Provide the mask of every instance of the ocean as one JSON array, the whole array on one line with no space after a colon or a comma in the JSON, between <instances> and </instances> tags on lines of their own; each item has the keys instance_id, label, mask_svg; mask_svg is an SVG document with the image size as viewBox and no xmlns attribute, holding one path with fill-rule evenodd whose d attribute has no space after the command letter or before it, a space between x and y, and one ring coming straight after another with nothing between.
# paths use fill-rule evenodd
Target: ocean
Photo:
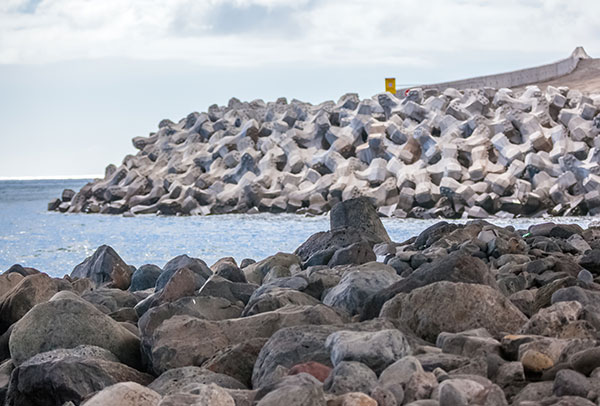
<instances>
[{"instance_id":1,"label":"ocean","mask_svg":"<svg viewBox=\"0 0 600 406\"><path fill-rule=\"evenodd\" d=\"M161 267L171 258L183 254L203 259L209 266L222 257L231 256L239 262L244 258L263 259L278 252L292 252L312 234L330 229L328 216L311 217L289 214L233 214L213 216L171 217L150 215L128 218L120 216L93 214L64 214L47 211L47 203L52 199L60 196L64 188L77 190L90 180L74 179L56 180L0 180L0 272L17 263L38 269L52 276L60 277L71 272L73 268L103 244L111 245L127 263L137 267L150 262ZM382 219L391 238L395 241L403 241L415 235L439 220L393 219ZM541 219L512 219L508 220L492 220L495 224L504 225L510 224L524 229L533 224L545 221ZM585 226L591 221L599 218L581 217L577 218L554 218L555 222L575 222Z\"/></svg>"}]
</instances>

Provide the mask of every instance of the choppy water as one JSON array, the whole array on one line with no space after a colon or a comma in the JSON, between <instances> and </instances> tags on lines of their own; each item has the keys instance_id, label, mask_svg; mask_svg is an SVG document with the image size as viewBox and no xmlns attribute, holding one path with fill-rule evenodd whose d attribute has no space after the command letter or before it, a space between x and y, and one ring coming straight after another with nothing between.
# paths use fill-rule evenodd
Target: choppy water
<instances>
[{"instance_id":1,"label":"choppy water","mask_svg":"<svg viewBox=\"0 0 600 406\"><path fill-rule=\"evenodd\" d=\"M59 196L64 188L79 189L87 180L20 180L16 181L0 181L0 270L4 270L16 263L37 268L54 276L61 276L69 272L102 244L111 245L127 263L137 266L147 263L154 263L161 267L171 258L180 254L186 254L203 259L210 265L223 256L232 256L239 261L244 258L262 259L279 251L291 252L315 232L328 230L329 223L328 217L307 217L283 214L227 215L200 217L173 217L141 216L130 218L106 215L64 214L46 211L48 201ZM384 219L384 224L393 241L404 241L439 220ZM516 220L497 220L493 222L503 225L510 224L523 229L541 219L520 219ZM585 227L593 218L553 219L562 222L576 222Z\"/></svg>"}]
</instances>

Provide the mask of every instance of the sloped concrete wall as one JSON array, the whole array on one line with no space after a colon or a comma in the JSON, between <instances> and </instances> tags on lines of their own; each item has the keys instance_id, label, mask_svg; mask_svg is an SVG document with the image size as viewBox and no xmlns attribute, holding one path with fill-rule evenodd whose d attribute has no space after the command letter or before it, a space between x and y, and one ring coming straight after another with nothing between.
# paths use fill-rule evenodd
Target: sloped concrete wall
<instances>
[{"instance_id":1,"label":"sloped concrete wall","mask_svg":"<svg viewBox=\"0 0 600 406\"><path fill-rule=\"evenodd\" d=\"M448 88L455 88L459 90L470 88L479 88L486 87L501 88L505 87L510 88L551 80L561 76L567 75L575 70L580 60L590 58L582 47L577 47L568 58L550 64L509 72L466 79L462 80L419 86L424 89L436 89L442 91Z\"/></svg>"}]
</instances>

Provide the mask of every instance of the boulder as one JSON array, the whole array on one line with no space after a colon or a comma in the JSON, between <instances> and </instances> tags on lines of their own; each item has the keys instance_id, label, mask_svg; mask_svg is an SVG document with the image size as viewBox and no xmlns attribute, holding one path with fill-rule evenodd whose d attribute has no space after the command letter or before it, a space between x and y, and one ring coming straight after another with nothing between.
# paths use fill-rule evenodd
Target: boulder
<instances>
[{"instance_id":1,"label":"boulder","mask_svg":"<svg viewBox=\"0 0 600 406\"><path fill-rule=\"evenodd\" d=\"M397 275L394 268L387 265L375 262L371 262L366 264L349 268L336 286L329 290L323 299L324 304L340 309L350 315L354 315L360 313L363 305L368 297L388 287L401 278Z\"/></svg>"},{"instance_id":2,"label":"boulder","mask_svg":"<svg viewBox=\"0 0 600 406\"><path fill-rule=\"evenodd\" d=\"M37 304L42 303L50 299L56 293L63 290L70 290L72 286L66 281L52 278L45 274L39 273L24 278L14 287L0 299L0 331L3 332L7 330L9 326L21 319L27 312Z\"/></svg>"},{"instance_id":3,"label":"boulder","mask_svg":"<svg viewBox=\"0 0 600 406\"><path fill-rule=\"evenodd\" d=\"M344 320L331 309L322 305L315 306L288 306L274 311L243 318L218 321L203 320L188 316L175 316L165 321L156 329L152 340L151 355L153 368L158 374L172 368L190 365L200 365L213 356L220 350L232 345L255 338L268 338L281 328L297 325L314 324L341 324Z\"/></svg>"},{"instance_id":4,"label":"boulder","mask_svg":"<svg viewBox=\"0 0 600 406\"><path fill-rule=\"evenodd\" d=\"M15 272L11 273L7 273L0 275L0 299L7 293L13 289L24 277L24 276L18 273Z\"/></svg>"},{"instance_id":5,"label":"boulder","mask_svg":"<svg viewBox=\"0 0 600 406\"><path fill-rule=\"evenodd\" d=\"M300 258L293 254L288 254L280 252L261 261L249 265L242 269L248 282L259 285L263 284L263 280L267 274L282 272L288 275L288 276L300 270Z\"/></svg>"},{"instance_id":6,"label":"boulder","mask_svg":"<svg viewBox=\"0 0 600 406\"><path fill-rule=\"evenodd\" d=\"M131 282L129 289L132 292L155 288L156 282L162 271L158 266L151 264L145 264L136 269L132 275Z\"/></svg>"},{"instance_id":7,"label":"boulder","mask_svg":"<svg viewBox=\"0 0 600 406\"><path fill-rule=\"evenodd\" d=\"M81 298L90 303L94 304L97 308L105 313L111 313L123 308L132 308L137 304L138 300L131 292L125 291L119 289L103 288L99 288L92 291L88 291L82 294Z\"/></svg>"},{"instance_id":8,"label":"boulder","mask_svg":"<svg viewBox=\"0 0 600 406\"><path fill-rule=\"evenodd\" d=\"M203 296L208 296L224 298L234 303L239 301L244 304L248 303L252 296L256 291L258 287L257 285L251 283L233 282L218 275L212 275L198 291L198 295Z\"/></svg>"},{"instance_id":9,"label":"boulder","mask_svg":"<svg viewBox=\"0 0 600 406\"><path fill-rule=\"evenodd\" d=\"M202 364L202 367L217 373L224 374L236 379L248 387L252 386L251 382L254 365L261 350L267 341L267 338L253 338L220 350L208 360Z\"/></svg>"},{"instance_id":10,"label":"boulder","mask_svg":"<svg viewBox=\"0 0 600 406\"><path fill-rule=\"evenodd\" d=\"M356 362L342 361L332 371L328 378L325 380L323 388L326 392L337 395L352 392L362 392L368 394L377 383L377 376L369 367L362 363Z\"/></svg>"},{"instance_id":11,"label":"boulder","mask_svg":"<svg viewBox=\"0 0 600 406\"><path fill-rule=\"evenodd\" d=\"M37 354L18 366L12 374L5 404L11 406L34 405L59 405L71 401L78 404L85 398L95 392L120 382L133 382L143 385L147 385L152 381L153 377L135 370L118 362L114 355L108 351L101 348L90 346L80 346L69 349L59 349Z\"/></svg>"},{"instance_id":12,"label":"boulder","mask_svg":"<svg viewBox=\"0 0 600 406\"><path fill-rule=\"evenodd\" d=\"M320 381L324 382L330 374L332 370L331 367L318 362L310 361L297 364L290 368L287 375L296 375L300 373L306 373L314 377Z\"/></svg>"},{"instance_id":13,"label":"boulder","mask_svg":"<svg viewBox=\"0 0 600 406\"><path fill-rule=\"evenodd\" d=\"M103 389L88 400L82 405L87 406L104 406L108 405L131 406L157 406L160 402L162 398L158 393L135 382L122 382L107 387Z\"/></svg>"},{"instance_id":14,"label":"boulder","mask_svg":"<svg viewBox=\"0 0 600 406\"><path fill-rule=\"evenodd\" d=\"M259 388L267 385L275 381L280 377L278 367L289 369L300 363L311 362L317 362L327 366L332 366L330 352L326 345L327 338L334 332L342 330L365 331L375 331L395 328L391 321L373 320L369 322L334 325L312 325L289 327L281 329L271 336L261 350L254 366L252 378L252 387Z\"/></svg>"},{"instance_id":15,"label":"boulder","mask_svg":"<svg viewBox=\"0 0 600 406\"><path fill-rule=\"evenodd\" d=\"M234 406L237 404L232 397L223 389L217 385L212 384L208 385L198 384L194 384L191 393L180 393L169 395L163 398L159 405L160 406Z\"/></svg>"},{"instance_id":16,"label":"boulder","mask_svg":"<svg viewBox=\"0 0 600 406\"><path fill-rule=\"evenodd\" d=\"M494 336L504 332L517 332L527 321L527 317L512 304L509 300L496 290L486 285L446 282L437 282L407 293L399 294L385 304L381 311L381 316L396 319L411 328L418 336L433 343L441 332L448 332L455 333L476 328L485 328ZM438 310L445 309L444 313Z\"/></svg>"},{"instance_id":17,"label":"boulder","mask_svg":"<svg viewBox=\"0 0 600 406\"><path fill-rule=\"evenodd\" d=\"M319 301L308 294L291 289L275 287L258 296L253 295L244 309L242 316L251 316L257 314L275 310L288 305L296 305L300 306L305 305L316 305L320 303Z\"/></svg>"},{"instance_id":18,"label":"boulder","mask_svg":"<svg viewBox=\"0 0 600 406\"><path fill-rule=\"evenodd\" d=\"M199 289L212 274L212 272L205 262L197 258L192 258L186 255L181 255L172 259L166 264L156 282L156 290L158 291L164 288L170 278L179 270L183 268L187 268L194 273L196 278L195 289Z\"/></svg>"},{"instance_id":19,"label":"boulder","mask_svg":"<svg viewBox=\"0 0 600 406\"><path fill-rule=\"evenodd\" d=\"M114 249L107 245L103 245L95 250L93 255L87 258L73 269L70 276L73 278L88 278L94 282L96 286L103 285L109 283L111 287L126 290L129 286L131 281L132 271L130 267L124 262Z\"/></svg>"},{"instance_id":20,"label":"boulder","mask_svg":"<svg viewBox=\"0 0 600 406\"><path fill-rule=\"evenodd\" d=\"M196 385L204 385L215 384L222 388L237 389L246 389L245 385L233 378L226 375L213 372L207 369L193 366L172 369L165 372L148 385L148 388L163 396L186 392L190 393Z\"/></svg>"},{"instance_id":21,"label":"boulder","mask_svg":"<svg viewBox=\"0 0 600 406\"><path fill-rule=\"evenodd\" d=\"M592 386L585 375L575 371L567 369L564 369L557 372L554 380L553 389L553 394L560 397L565 396L578 396L583 398L587 397L589 392L592 390Z\"/></svg>"},{"instance_id":22,"label":"boulder","mask_svg":"<svg viewBox=\"0 0 600 406\"><path fill-rule=\"evenodd\" d=\"M302 260L304 268L311 266L320 265L328 265L335 253L341 249L344 249L355 244L361 244L366 241L358 229L352 228L344 228L325 232L319 232L312 235L301 245L293 252Z\"/></svg>"},{"instance_id":23,"label":"boulder","mask_svg":"<svg viewBox=\"0 0 600 406\"><path fill-rule=\"evenodd\" d=\"M406 337L399 330L391 329L373 332L339 331L332 334L327 338L326 347L330 350L332 363L336 366L343 361L353 361L362 362L374 371L379 374L387 367L399 359L412 353L411 347Z\"/></svg>"},{"instance_id":24,"label":"boulder","mask_svg":"<svg viewBox=\"0 0 600 406\"><path fill-rule=\"evenodd\" d=\"M340 229L349 228L357 229L366 240L372 244L384 242L392 242L380 219L376 210L368 198L362 197L344 201L337 204L331 209L330 216L330 228L332 231Z\"/></svg>"},{"instance_id":25,"label":"boulder","mask_svg":"<svg viewBox=\"0 0 600 406\"><path fill-rule=\"evenodd\" d=\"M493 275L483 261L468 254L462 251L456 251L439 258L430 263L422 265L407 277L398 281L392 285L373 294L365 303L361 316L362 320L373 318L378 316L384 303L400 293L409 293L415 289L437 282L444 281L486 285L497 289L497 285Z\"/></svg>"},{"instance_id":26,"label":"boulder","mask_svg":"<svg viewBox=\"0 0 600 406\"><path fill-rule=\"evenodd\" d=\"M327 404L321 382L310 375L302 373L300 374L286 377L270 385L260 389L255 398L256 406L278 406L282 405L291 406L303 406L307 405L316 406L326 406Z\"/></svg>"},{"instance_id":27,"label":"boulder","mask_svg":"<svg viewBox=\"0 0 600 406\"><path fill-rule=\"evenodd\" d=\"M71 297L65 297L39 304L32 309L15 324L9 342L11 357L17 366L37 354L60 348L72 348L82 345L92 345L107 349L114 354L124 363L135 368L140 367L139 339L120 324L98 310L91 304L71 294Z\"/></svg>"}]
</instances>

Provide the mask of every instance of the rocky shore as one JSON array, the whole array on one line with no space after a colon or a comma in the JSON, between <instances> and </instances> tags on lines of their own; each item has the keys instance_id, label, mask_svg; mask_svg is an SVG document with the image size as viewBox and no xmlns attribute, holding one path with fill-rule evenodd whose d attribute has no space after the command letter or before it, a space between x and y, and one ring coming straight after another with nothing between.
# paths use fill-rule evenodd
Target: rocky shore
<instances>
[{"instance_id":1,"label":"rocky shore","mask_svg":"<svg viewBox=\"0 0 600 406\"><path fill-rule=\"evenodd\" d=\"M525 230L499 227L480 219L461 224L439 222L406 242L392 242L368 198L357 198L338 203L330 212L330 230L313 235L292 253L279 253L256 262L247 258L240 263L224 257L210 267L200 259L180 254L162 268L148 263L137 268L124 262L110 246L102 246L64 277L55 279L38 270L15 265L0 276L0 396L8 406L118 405L295 406L464 406L541 405L600 406L600 224L585 229L573 224L540 223Z\"/></svg>"},{"instance_id":2,"label":"rocky shore","mask_svg":"<svg viewBox=\"0 0 600 406\"><path fill-rule=\"evenodd\" d=\"M136 215L153 213L186 215L258 212L326 213L338 202L361 196L369 198L381 216L428 218L477 218L551 215L600 215L600 95L588 96L574 89L530 86L519 95L508 89L436 90L411 89L402 99L387 92L361 101L356 93L344 95L337 103L330 101L317 105L282 99L269 103L258 100L247 103L232 98L226 107L211 106L206 113L192 113L178 122L162 120L156 133L132 139L138 154L126 156L120 166L107 166L105 177L87 184L78 192L66 190L61 197L49 203L48 209L56 211Z\"/></svg>"}]
</instances>

